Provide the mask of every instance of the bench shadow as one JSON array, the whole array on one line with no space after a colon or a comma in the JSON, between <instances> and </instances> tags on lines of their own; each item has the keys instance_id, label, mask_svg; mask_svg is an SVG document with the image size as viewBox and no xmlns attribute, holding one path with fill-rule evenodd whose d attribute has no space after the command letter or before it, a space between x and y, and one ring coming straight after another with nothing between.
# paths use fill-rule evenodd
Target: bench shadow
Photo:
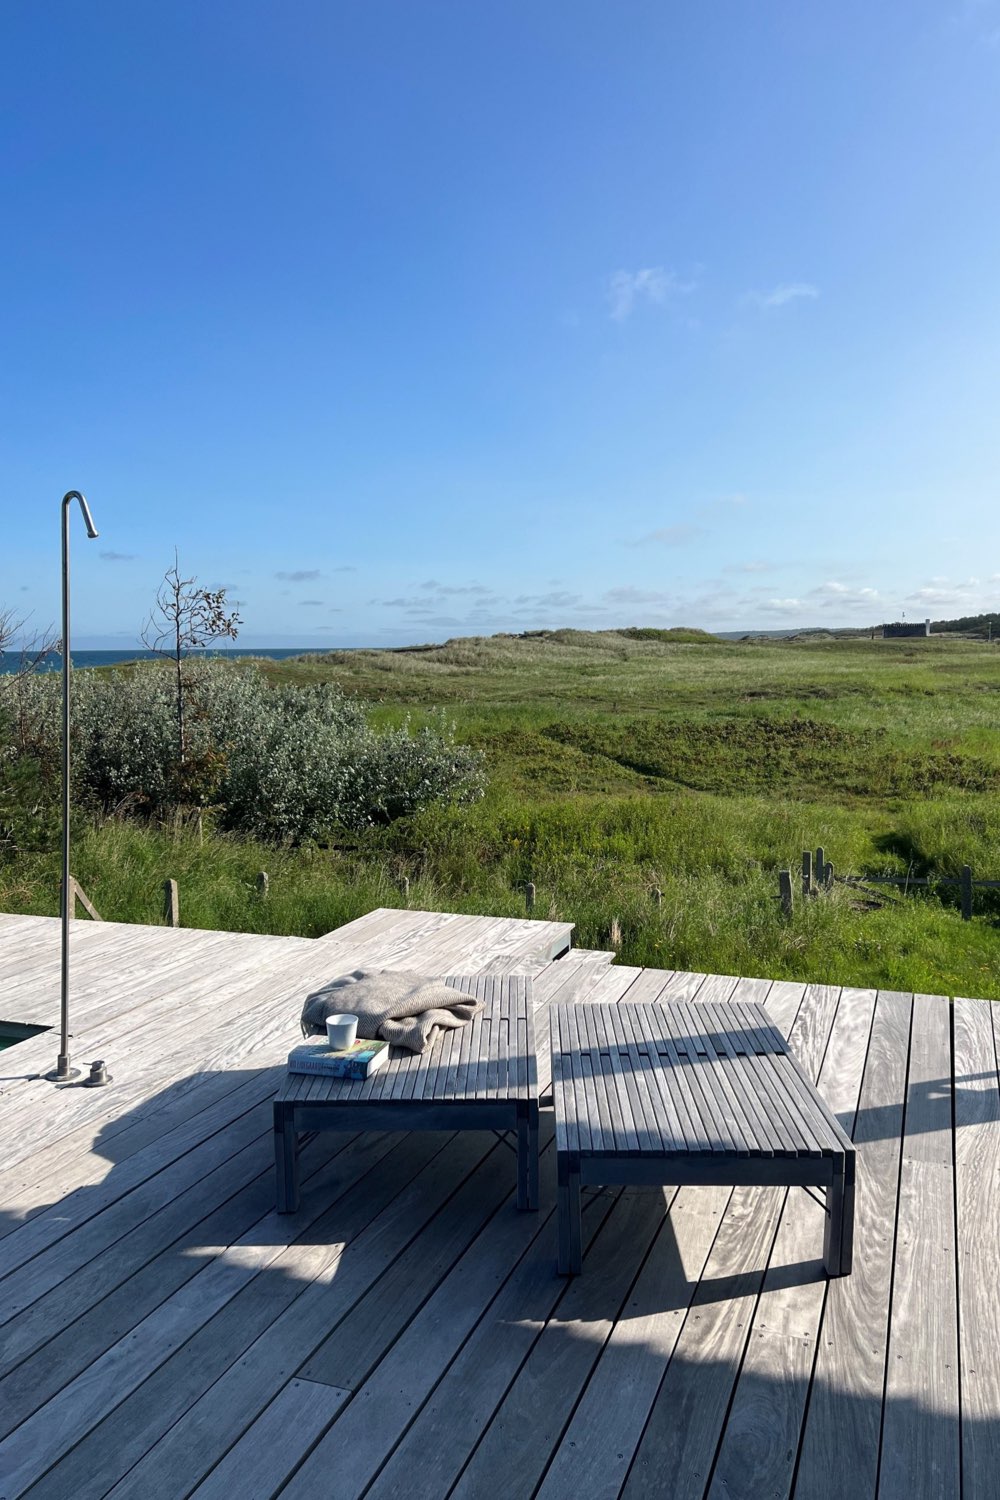
<instances>
[{"instance_id":1,"label":"bench shadow","mask_svg":"<svg viewBox=\"0 0 1000 1500\"><path fill-rule=\"evenodd\" d=\"M268 1108L286 1070L277 1066L193 1073L168 1083L157 1095L108 1119L95 1134L94 1152L110 1166L103 1180L67 1193L23 1221L0 1211L0 1256L12 1231L50 1224L48 1245L71 1247L74 1230L86 1227L90 1248L15 1320L7 1361L16 1377L4 1426L24 1420L72 1381L108 1381L103 1413L37 1486L39 1500L86 1490L98 1470L107 1489L143 1459L152 1438L195 1408L201 1413L184 1450L171 1438L186 1490L199 1482L322 1342L336 1351L339 1336L373 1368L431 1298L445 1324L450 1314L449 1276L466 1254L471 1276L487 1225L530 1220L514 1211L515 1157L497 1143L483 1165L460 1138L447 1135L323 1134L305 1148L302 1204L296 1215L276 1215ZM530 1337L525 1385L512 1385L514 1408L525 1400L525 1442L536 1432L543 1467L550 1455L537 1425L557 1410L587 1412L587 1386L601 1358L609 1320L630 1352L628 1370L644 1372L634 1411L618 1403L631 1446L627 1496L662 1495L663 1473L727 1477L733 1494L753 1495L735 1479L770 1463L787 1476L787 1492L813 1500L823 1432L853 1446L855 1471L892 1473L930 1454L945 1497L959 1442L958 1418L889 1394L882 1441L883 1397L839 1389L821 1378L802 1383L790 1350L788 1370L767 1379L740 1355L720 1360L715 1341L728 1303L750 1308L763 1287L790 1288L825 1279L819 1261L752 1267L721 1277L685 1265L661 1191L639 1188L603 1194L581 1278L556 1277L552 1171L543 1175L543 1207L532 1255L551 1286L551 1310ZM118 1390L114 1366L101 1375L103 1354L124 1340L155 1338L159 1309L179 1295L191 1309L190 1283L199 1275L215 1276L235 1245L276 1248L206 1315L190 1314L182 1344L164 1350L140 1385ZM298 1329L292 1357L256 1378L260 1395L216 1434L212 1390L280 1318ZM497 1207L463 1228L461 1207L471 1172L497 1173ZM408 1422L432 1391L452 1391L460 1411L459 1365L417 1374ZM684 1340L665 1356L662 1335L636 1333L643 1317L660 1312L684 1317ZM988 1454L1000 1443L995 1425L969 1417L962 1428L969 1453ZM476 1432L453 1449L457 1478L491 1430L491 1411L476 1413ZM586 1431L560 1459L586 1494ZM187 1164L176 1193L142 1196L172 1161ZM414 1486L432 1458L411 1452ZM850 1281L831 1284L830 1297L851 1298ZM292 1312L307 1293L312 1298L309 1318ZM456 1350L475 1332L456 1324ZM898 1122L901 1105L872 1124ZM291 1245L304 1253L282 1263L281 1251ZM97 1248L107 1214L107 1256ZM35 1272L47 1253L40 1239ZM193 1174L191 1152L205 1156ZM338 1261L322 1255L341 1244ZM614 1232L626 1213L628 1233ZM515 1256L503 1276L517 1274Z\"/></svg>"}]
</instances>

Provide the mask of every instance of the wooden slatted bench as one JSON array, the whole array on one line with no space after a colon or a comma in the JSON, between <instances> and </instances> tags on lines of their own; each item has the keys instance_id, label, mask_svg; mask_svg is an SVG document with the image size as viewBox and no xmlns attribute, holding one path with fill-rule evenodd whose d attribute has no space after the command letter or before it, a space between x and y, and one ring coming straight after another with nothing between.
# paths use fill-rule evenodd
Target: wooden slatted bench
<instances>
[{"instance_id":1,"label":"wooden slatted bench","mask_svg":"<svg viewBox=\"0 0 1000 1500\"><path fill-rule=\"evenodd\" d=\"M812 1186L826 1191L825 1268L831 1277L850 1273L854 1209L855 1155L853 1144L797 1063L763 1007L755 1003L622 1004L555 1004L550 1007L553 1085L558 1169L559 1270L568 1275L582 1270L580 1184L690 1184Z\"/></svg>"},{"instance_id":2,"label":"wooden slatted bench","mask_svg":"<svg viewBox=\"0 0 1000 1500\"><path fill-rule=\"evenodd\" d=\"M517 1207L525 1210L538 1208L538 1089L532 1016L531 979L525 976L487 975L447 977L444 982L483 1001L485 1007L469 1024L444 1034L423 1055L394 1048L388 1063L368 1080L357 1082L321 1076L290 1073L274 1100L274 1129L278 1212L294 1212L298 1205L298 1157L304 1138L319 1130L476 1129L517 1132Z\"/></svg>"}]
</instances>

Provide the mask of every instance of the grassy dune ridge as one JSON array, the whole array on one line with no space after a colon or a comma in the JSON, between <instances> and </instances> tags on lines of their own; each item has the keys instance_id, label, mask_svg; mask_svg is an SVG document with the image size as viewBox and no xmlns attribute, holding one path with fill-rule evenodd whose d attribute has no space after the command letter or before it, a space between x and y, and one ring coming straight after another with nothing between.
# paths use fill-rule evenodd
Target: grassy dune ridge
<instances>
[{"instance_id":1,"label":"grassy dune ridge","mask_svg":"<svg viewBox=\"0 0 1000 1500\"><path fill-rule=\"evenodd\" d=\"M823 844L839 873L952 875L967 861L978 878L1000 878L1000 649L963 639L721 642L696 633L562 631L544 635L461 640L405 651L340 652L258 666L272 681L333 681L370 703L377 723L430 722L443 709L463 741L484 750L492 783L485 801L471 808L435 809L360 836L330 838L339 848L277 849L217 836L115 823L81 828L74 869L106 917L157 921L159 883L169 874L179 879L185 924L309 934L322 932L376 905L400 905L399 879L409 877L411 905L472 912L523 913L523 882L537 885L536 914L574 920L580 945L616 948L623 962L1000 997L1000 893L977 892L975 921L962 924L954 892L884 896L876 907L847 887L797 908L790 924L778 912L776 871L798 866L802 848ZM55 911L55 857L39 854L0 871L0 909ZM262 868L272 877L267 904L253 896L253 876Z\"/></svg>"}]
</instances>

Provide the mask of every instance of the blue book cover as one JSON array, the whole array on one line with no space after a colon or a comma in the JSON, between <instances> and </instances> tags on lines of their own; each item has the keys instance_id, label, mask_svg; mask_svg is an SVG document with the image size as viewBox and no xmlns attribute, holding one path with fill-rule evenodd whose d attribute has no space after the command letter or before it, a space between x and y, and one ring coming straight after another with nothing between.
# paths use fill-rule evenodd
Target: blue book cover
<instances>
[{"instance_id":1,"label":"blue book cover","mask_svg":"<svg viewBox=\"0 0 1000 1500\"><path fill-rule=\"evenodd\" d=\"M288 1057L288 1068L290 1072L317 1074L357 1081L364 1081L388 1061L389 1045L383 1040L357 1040L349 1050L333 1051L324 1040L293 1047Z\"/></svg>"}]
</instances>

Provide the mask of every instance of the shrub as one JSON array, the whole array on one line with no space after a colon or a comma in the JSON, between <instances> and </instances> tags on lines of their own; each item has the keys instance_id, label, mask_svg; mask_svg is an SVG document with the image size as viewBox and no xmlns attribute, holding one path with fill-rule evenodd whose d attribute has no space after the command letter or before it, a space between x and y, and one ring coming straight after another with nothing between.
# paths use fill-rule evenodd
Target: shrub
<instances>
[{"instance_id":1,"label":"shrub","mask_svg":"<svg viewBox=\"0 0 1000 1500\"><path fill-rule=\"evenodd\" d=\"M156 816L180 804L214 806L221 827L271 840L313 840L335 825L353 829L387 823L435 802L473 801L484 792L482 758L456 742L448 726L412 732L409 726L378 734L370 727L364 707L331 685L269 687L255 668L219 662L190 662L188 668L188 751L178 758L173 684L160 664L143 662L122 673L79 673L74 684L74 769L78 792L107 812L137 811ZM19 709L29 742L44 754L55 755L58 739L58 679L40 675L22 685ZM10 754L19 753L10 734Z\"/></svg>"}]
</instances>

